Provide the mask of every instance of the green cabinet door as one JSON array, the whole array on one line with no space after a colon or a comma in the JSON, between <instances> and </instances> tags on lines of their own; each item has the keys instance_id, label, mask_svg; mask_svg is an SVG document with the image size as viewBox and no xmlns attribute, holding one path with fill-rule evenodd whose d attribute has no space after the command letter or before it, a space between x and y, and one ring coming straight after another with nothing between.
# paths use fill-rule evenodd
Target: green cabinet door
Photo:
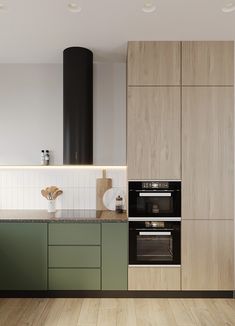
<instances>
[{"instance_id":1,"label":"green cabinet door","mask_svg":"<svg viewBox=\"0 0 235 326\"><path fill-rule=\"evenodd\" d=\"M22 222L18 223L4 223L0 223L0 290L47 290L47 223L26 223Z\"/></svg>"},{"instance_id":2,"label":"green cabinet door","mask_svg":"<svg viewBox=\"0 0 235 326\"><path fill-rule=\"evenodd\" d=\"M127 290L128 259L128 223L102 223L102 290Z\"/></svg>"},{"instance_id":3,"label":"green cabinet door","mask_svg":"<svg viewBox=\"0 0 235 326\"><path fill-rule=\"evenodd\" d=\"M49 246L48 254L49 254L48 260L49 264L49 268L100 268L100 246Z\"/></svg>"},{"instance_id":4,"label":"green cabinet door","mask_svg":"<svg viewBox=\"0 0 235 326\"><path fill-rule=\"evenodd\" d=\"M82 223L49 223L49 245L100 245L100 223Z\"/></svg>"},{"instance_id":5,"label":"green cabinet door","mask_svg":"<svg viewBox=\"0 0 235 326\"><path fill-rule=\"evenodd\" d=\"M62 268L57 268L51 269L50 267L49 272L49 290L100 290L100 269L94 269L96 268L90 269L83 268L81 269L77 268L69 269L65 268L61 269Z\"/></svg>"}]
</instances>

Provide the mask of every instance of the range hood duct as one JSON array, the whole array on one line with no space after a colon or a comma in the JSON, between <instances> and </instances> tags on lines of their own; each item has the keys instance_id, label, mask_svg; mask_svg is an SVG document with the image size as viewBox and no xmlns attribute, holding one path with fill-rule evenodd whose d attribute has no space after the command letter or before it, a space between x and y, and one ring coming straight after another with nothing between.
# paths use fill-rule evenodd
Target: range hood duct
<instances>
[{"instance_id":1,"label":"range hood duct","mask_svg":"<svg viewBox=\"0 0 235 326\"><path fill-rule=\"evenodd\" d=\"M63 164L93 164L93 53L88 49L80 47L68 47L63 52Z\"/></svg>"}]
</instances>

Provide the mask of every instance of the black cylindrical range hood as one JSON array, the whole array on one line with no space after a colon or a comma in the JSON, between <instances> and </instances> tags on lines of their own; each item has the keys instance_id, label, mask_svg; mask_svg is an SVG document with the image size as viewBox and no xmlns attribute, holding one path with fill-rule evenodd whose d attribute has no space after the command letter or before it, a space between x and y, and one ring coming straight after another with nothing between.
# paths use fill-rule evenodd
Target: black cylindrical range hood
<instances>
[{"instance_id":1,"label":"black cylindrical range hood","mask_svg":"<svg viewBox=\"0 0 235 326\"><path fill-rule=\"evenodd\" d=\"M93 164L93 53L88 49L80 47L69 47L64 50L63 55L63 164Z\"/></svg>"}]
</instances>

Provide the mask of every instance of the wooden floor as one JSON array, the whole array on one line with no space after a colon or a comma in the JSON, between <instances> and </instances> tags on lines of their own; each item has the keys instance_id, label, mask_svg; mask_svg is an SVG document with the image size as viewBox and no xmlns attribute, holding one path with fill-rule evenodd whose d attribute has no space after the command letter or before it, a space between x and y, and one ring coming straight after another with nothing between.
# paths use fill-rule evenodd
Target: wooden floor
<instances>
[{"instance_id":1,"label":"wooden floor","mask_svg":"<svg viewBox=\"0 0 235 326\"><path fill-rule=\"evenodd\" d=\"M75 325L92 326L97 325L101 326L124 325L132 326L149 325L163 326L167 325L174 326L197 326L195 325L212 326L235 326L235 300L231 299L0 299L0 325L13 326L46 325L71 326Z\"/></svg>"}]
</instances>

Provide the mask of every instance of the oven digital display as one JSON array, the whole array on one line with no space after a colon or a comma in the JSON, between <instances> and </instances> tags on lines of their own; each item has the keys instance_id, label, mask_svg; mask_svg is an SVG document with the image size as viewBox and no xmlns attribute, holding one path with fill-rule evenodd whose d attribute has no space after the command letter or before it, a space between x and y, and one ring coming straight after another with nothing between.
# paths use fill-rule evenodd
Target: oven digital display
<instances>
[{"instance_id":1,"label":"oven digital display","mask_svg":"<svg viewBox=\"0 0 235 326\"><path fill-rule=\"evenodd\" d=\"M143 182L142 184L142 188L145 189L168 189L169 187L169 182L158 182L152 181L154 182Z\"/></svg>"}]
</instances>

